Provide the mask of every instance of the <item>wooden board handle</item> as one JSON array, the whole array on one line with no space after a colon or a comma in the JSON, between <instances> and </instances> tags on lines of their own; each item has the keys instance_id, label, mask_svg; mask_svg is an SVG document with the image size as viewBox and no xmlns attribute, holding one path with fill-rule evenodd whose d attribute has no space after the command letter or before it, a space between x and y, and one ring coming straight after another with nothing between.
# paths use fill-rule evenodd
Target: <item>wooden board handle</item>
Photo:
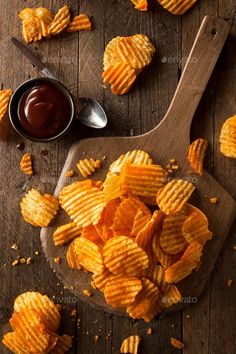
<instances>
[{"instance_id":1,"label":"wooden board handle","mask_svg":"<svg viewBox=\"0 0 236 354\"><path fill-rule=\"evenodd\" d=\"M169 132L172 137L181 135L181 137L189 139L190 130L192 119L208 82L228 35L230 27L226 21L217 17L206 16L203 21L197 35L180 80L177 89L170 106L162 122L151 132L155 134L155 129L164 128L163 133Z\"/></svg>"}]
</instances>

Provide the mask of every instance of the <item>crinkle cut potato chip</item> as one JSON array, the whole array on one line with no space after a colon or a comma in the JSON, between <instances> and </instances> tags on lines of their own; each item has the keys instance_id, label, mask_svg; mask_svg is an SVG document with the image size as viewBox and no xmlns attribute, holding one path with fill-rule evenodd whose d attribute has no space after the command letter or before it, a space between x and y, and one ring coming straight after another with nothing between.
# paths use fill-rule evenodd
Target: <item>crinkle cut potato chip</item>
<instances>
[{"instance_id":1,"label":"crinkle cut potato chip","mask_svg":"<svg viewBox=\"0 0 236 354\"><path fill-rule=\"evenodd\" d=\"M95 227L96 231L104 243L107 239L108 239L114 236L113 230L111 229L113 222L114 217L118 207L120 203L120 199L115 199L108 201L102 213L101 218L99 222Z\"/></svg>"},{"instance_id":2,"label":"crinkle cut potato chip","mask_svg":"<svg viewBox=\"0 0 236 354\"><path fill-rule=\"evenodd\" d=\"M112 273L106 268L101 274L93 274L92 278L93 284L94 282L95 287L103 292L105 288L106 284L111 277L113 277Z\"/></svg>"},{"instance_id":3,"label":"crinkle cut potato chip","mask_svg":"<svg viewBox=\"0 0 236 354\"><path fill-rule=\"evenodd\" d=\"M116 57L120 60L120 62L128 64L131 68L139 70L142 69L149 64L152 60L153 56L155 52L155 48L150 41L148 37L142 34L137 34L132 36L126 37L122 37L117 40L115 47L115 53Z\"/></svg>"},{"instance_id":4,"label":"crinkle cut potato chip","mask_svg":"<svg viewBox=\"0 0 236 354\"><path fill-rule=\"evenodd\" d=\"M9 89L5 89L7 90L0 90L0 123L7 110L8 106L10 98L11 98L13 91Z\"/></svg>"},{"instance_id":5,"label":"crinkle cut potato chip","mask_svg":"<svg viewBox=\"0 0 236 354\"><path fill-rule=\"evenodd\" d=\"M198 241L200 243L204 244L209 240L212 238L212 234L213 233L208 230L208 221L206 216L202 213L194 212L187 218L182 227L182 233L187 242L190 243L194 241Z\"/></svg>"},{"instance_id":6,"label":"crinkle cut potato chip","mask_svg":"<svg viewBox=\"0 0 236 354\"><path fill-rule=\"evenodd\" d=\"M20 164L21 171L27 175L33 175L32 162L32 158L31 154L27 153L25 153L22 158Z\"/></svg>"},{"instance_id":7,"label":"crinkle cut potato chip","mask_svg":"<svg viewBox=\"0 0 236 354\"><path fill-rule=\"evenodd\" d=\"M92 242L100 248L102 248L104 244L104 242L100 236L96 228L96 226L92 225L88 225L90 226L84 227L82 233L82 237Z\"/></svg>"},{"instance_id":8,"label":"crinkle cut potato chip","mask_svg":"<svg viewBox=\"0 0 236 354\"><path fill-rule=\"evenodd\" d=\"M27 292L22 294L15 299L14 305L14 309L15 313L19 313L22 309L28 309L36 311L42 318L44 323L48 329L54 332L58 330L60 323L61 317L56 305L45 295L43 295L38 292Z\"/></svg>"},{"instance_id":9,"label":"crinkle cut potato chip","mask_svg":"<svg viewBox=\"0 0 236 354\"><path fill-rule=\"evenodd\" d=\"M91 22L88 16L84 14L81 14L77 16L73 18L73 19L69 24L68 29L67 27L67 32L74 32L83 30L90 31L91 31L92 27Z\"/></svg>"},{"instance_id":10,"label":"crinkle cut potato chip","mask_svg":"<svg viewBox=\"0 0 236 354\"><path fill-rule=\"evenodd\" d=\"M175 285L171 284L168 284L165 288L163 292L161 294L160 304L162 308L169 308L181 301L181 297L182 298L180 293L178 289Z\"/></svg>"},{"instance_id":11,"label":"crinkle cut potato chip","mask_svg":"<svg viewBox=\"0 0 236 354\"><path fill-rule=\"evenodd\" d=\"M130 89L136 79L136 74L134 69L127 64L118 62L119 63L109 65L104 71L102 75L102 76L104 83L107 83L111 85L111 89L113 94L118 95L123 95L127 93Z\"/></svg>"},{"instance_id":12,"label":"crinkle cut potato chip","mask_svg":"<svg viewBox=\"0 0 236 354\"><path fill-rule=\"evenodd\" d=\"M141 340L141 338L137 335L133 335L123 340L120 350L120 353L127 353L134 354L138 354L138 350L139 344Z\"/></svg>"},{"instance_id":13,"label":"crinkle cut potato chip","mask_svg":"<svg viewBox=\"0 0 236 354\"><path fill-rule=\"evenodd\" d=\"M69 24L70 22L70 14L69 7L66 5L59 9L59 10L55 16L52 23L51 23L49 27L50 33L52 35L56 35L63 31Z\"/></svg>"},{"instance_id":14,"label":"crinkle cut potato chip","mask_svg":"<svg viewBox=\"0 0 236 354\"><path fill-rule=\"evenodd\" d=\"M123 168L126 164L139 165L150 165L152 164L152 160L150 156L147 152L140 150L132 150L134 151L129 151L125 154L123 154L116 160L111 164L109 168L109 172L113 174L120 174Z\"/></svg>"},{"instance_id":15,"label":"crinkle cut potato chip","mask_svg":"<svg viewBox=\"0 0 236 354\"><path fill-rule=\"evenodd\" d=\"M202 255L203 245L202 245L196 241L193 241L188 247L182 256L181 259L167 269L166 268L165 276L165 280L169 283L177 283L191 274L193 270L197 268L200 264L200 260Z\"/></svg>"},{"instance_id":16,"label":"crinkle cut potato chip","mask_svg":"<svg viewBox=\"0 0 236 354\"><path fill-rule=\"evenodd\" d=\"M135 8L141 11L147 11L148 7L148 3L147 0L131 0L132 2L135 6Z\"/></svg>"},{"instance_id":17,"label":"crinkle cut potato chip","mask_svg":"<svg viewBox=\"0 0 236 354\"><path fill-rule=\"evenodd\" d=\"M50 352L50 354L63 354L71 349L72 345L72 336L65 334L61 336L58 335L56 336L57 340L57 342L55 346Z\"/></svg>"},{"instance_id":18,"label":"crinkle cut potato chip","mask_svg":"<svg viewBox=\"0 0 236 354\"><path fill-rule=\"evenodd\" d=\"M158 0L159 3L167 10L171 13L175 15L182 15L188 11L197 1L198 0Z\"/></svg>"},{"instance_id":19,"label":"crinkle cut potato chip","mask_svg":"<svg viewBox=\"0 0 236 354\"><path fill-rule=\"evenodd\" d=\"M121 179L120 175L112 174L113 173L108 173L104 182L103 191L105 198L107 202L120 197L121 193Z\"/></svg>"},{"instance_id":20,"label":"crinkle cut potato chip","mask_svg":"<svg viewBox=\"0 0 236 354\"><path fill-rule=\"evenodd\" d=\"M77 167L82 176L86 178L94 173L95 173L95 171L101 167L101 161L99 160L95 160L92 158L88 159L80 160L78 164L77 163Z\"/></svg>"},{"instance_id":21,"label":"crinkle cut potato chip","mask_svg":"<svg viewBox=\"0 0 236 354\"><path fill-rule=\"evenodd\" d=\"M165 281L165 269L160 265L154 264L156 265L153 265L148 269L146 273L146 277L157 286L160 291L162 291L166 288L167 284Z\"/></svg>"},{"instance_id":22,"label":"crinkle cut potato chip","mask_svg":"<svg viewBox=\"0 0 236 354\"><path fill-rule=\"evenodd\" d=\"M179 179L179 180L175 179L173 180L162 187L157 194L156 200L159 207L166 215L173 214L179 212L190 197L195 189L195 186L191 183L184 180Z\"/></svg>"},{"instance_id":23,"label":"crinkle cut potato chip","mask_svg":"<svg viewBox=\"0 0 236 354\"><path fill-rule=\"evenodd\" d=\"M139 233L146 225L150 220L151 218L151 212L149 215L143 212L143 210L139 209L136 214L134 220L132 230L130 235L133 237L136 237Z\"/></svg>"},{"instance_id":24,"label":"crinkle cut potato chip","mask_svg":"<svg viewBox=\"0 0 236 354\"><path fill-rule=\"evenodd\" d=\"M72 222L58 227L54 232L53 234L53 238L55 246L61 246L65 244L79 236L80 236L82 230L80 229L82 228L77 227L76 223L74 223Z\"/></svg>"},{"instance_id":25,"label":"crinkle cut potato chip","mask_svg":"<svg viewBox=\"0 0 236 354\"><path fill-rule=\"evenodd\" d=\"M155 199L157 193L161 187L165 184L165 180L167 175L166 171L159 165L144 165L126 164L123 168L121 175L121 194L126 195L130 194L135 195L139 197L149 197Z\"/></svg>"},{"instance_id":26,"label":"crinkle cut potato chip","mask_svg":"<svg viewBox=\"0 0 236 354\"><path fill-rule=\"evenodd\" d=\"M73 240L69 247L67 251L66 257L68 265L71 269L77 269L75 270L81 269L81 266L75 250L74 243L75 245L75 240Z\"/></svg>"},{"instance_id":27,"label":"crinkle cut potato chip","mask_svg":"<svg viewBox=\"0 0 236 354\"><path fill-rule=\"evenodd\" d=\"M164 251L169 254L175 254L179 253L184 250L187 246L187 242L182 233L182 228L186 219L186 215L184 213L180 212L175 214L167 216L163 222L163 225L162 230L160 236L160 245L163 250Z\"/></svg>"},{"instance_id":28,"label":"crinkle cut potato chip","mask_svg":"<svg viewBox=\"0 0 236 354\"><path fill-rule=\"evenodd\" d=\"M106 242L103 251L104 261L105 265L113 274L118 275L124 275L137 276L142 275L145 270L149 266L149 262L147 254L136 244L134 240L128 237L124 236L116 236Z\"/></svg>"},{"instance_id":29,"label":"crinkle cut potato chip","mask_svg":"<svg viewBox=\"0 0 236 354\"><path fill-rule=\"evenodd\" d=\"M23 346L23 339L20 335L15 332L10 332L5 334L2 340L2 343L10 350L14 353L19 354L31 354L31 352Z\"/></svg>"},{"instance_id":30,"label":"crinkle cut potato chip","mask_svg":"<svg viewBox=\"0 0 236 354\"><path fill-rule=\"evenodd\" d=\"M33 9L35 15L47 25L49 25L53 20L53 16L51 12L47 9L43 7L38 7L40 8ZM31 8L30 10L32 10Z\"/></svg>"},{"instance_id":31,"label":"crinkle cut potato chip","mask_svg":"<svg viewBox=\"0 0 236 354\"><path fill-rule=\"evenodd\" d=\"M100 248L92 242L82 237L79 237L74 240L74 250L80 265L88 271L91 272L99 274L103 272L104 268L103 257L100 251Z\"/></svg>"},{"instance_id":32,"label":"crinkle cut potato chip","mask_svg":"<svg viewBox=\"0 0 236 354\"><path fill-rule=\"evenodd\" d=\"M110 65L114 65L118 63L119 61L115 54L115 47L116 43L120 37L115 37L117 38L113 38L107 45L105 49L104 54L103 60L104 72Z\"/></svg>"},{"instance_id":33,"label":"crinkle cut potato chip","mask_svg":"<svg viewBox=\"0 0 236 354\"><path fill-rule=\"evenodd\" d=\"M160 294L158 288L158 287L149 280L145 278L142 278L142 289L136 297L135 302L128 306L127 308L127 312L131 318L136 319L144 319L145 322L150 322L161 310L159 304L159 300Z\"/></svg>"},{"instance_id":34,"label":"crinkle cut potato chip","mask_svg":"<svg viewBox=\"0 0 236 354\"><path fill-rule=\"evenodd\" d=\"M40 194L37 190L31 189L23 198L20 204L21 206L21 212L23 217L25 221L35 226L43 227L47 227L55 216L59 208L59 204L56 198L48 194L43 194L45 195Z\"/></svg>"},{"instance_id":35,"label":"crinkle cut potato chip","mask_svg":"<svg viewBox=\"0 0 236 354\"><path fill-rule=\"evenodd\" d=\"M130 236L132 231L133 226L135 217L138 211L141 210L145 214L149 216L150 216L150 211L146 206L146 205L136 198L124 198L116 210L115 215L114 213L113 223L111 227L111 229L115 235L119 236L120 235L126 236Z\"/></svg>"},{"instance_id":36,"label":"crinkle cut potato chip","mask_svg":"<svg viewBox=\"0 0 236 354\"><path fill-rule=\"evenodd\" d=\"M141 280L136 277L128 276L116 275L112 275L109 279L105 286L104 293L105 298L108 303L114 307L119 307L121 308L126 307L134 302L137 295L142 289L142 285Z\"/></svg>"},{"instance_id":37,"label":"crinkle cut potato chip","mask_svg":"<svg viewBox=\"0 0 236 354\"><path fill-rule=\"evenodd\" d=\"M23 20L22 25L22 35L25 41L25 42L29 43L34 41L38 41L42 39L42 32L41 23L39 19L37 17L33 16L32 17L26 20L26 19Z\"/></svg>"},{"instance_id":38,"label":"crinkle cut potato chip","mask_svg":"<svg viewBox=\"0 0 236 354\"><path fill-rule=\"evenodd\" d=\"M236 158L236 115L234 115L234 116L227 119L224 123L221 130L220 135L220 152L225 156L231 158Z\"/></svg>"},{"instance_id":39,"label":"crinkle cut potato chip","mask_svg":"<svg viewBox=\"0 0 236 354\"><path fill-rule=\"evenodd\" d=\"M203 162L206 152L208 144L208 141L204 139L200 138L192 142L189 148L188 155L188 159L193 169L200 175L202 175L203 171Z\"/></svg>"},{"instance_id":40,"label":"crinkle cut potato chip","mask_svg":"<svg viewBox=\"0 0 236 354\"><path fill-rule=\"evenodd\" d=\"M102 212L106 205L105 198L103 192L94 186L91 180L87 180L83 181L79 181L64 187L60 193L59 198L60 203L63 209L68 213L72 220L76 223L78 227L85 227L91 225L96 225L99 221L101 217Z\"/></svg>"}]
</instances>

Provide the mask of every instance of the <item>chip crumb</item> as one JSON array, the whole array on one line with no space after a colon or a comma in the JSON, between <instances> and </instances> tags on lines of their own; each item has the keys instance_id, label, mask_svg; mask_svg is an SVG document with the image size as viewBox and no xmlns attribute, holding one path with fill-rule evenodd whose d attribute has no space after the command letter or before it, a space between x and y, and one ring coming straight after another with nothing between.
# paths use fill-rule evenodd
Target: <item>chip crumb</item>
<instances>
[{"instance_id":1,"label":"chip crumb","mask_svg":"<svg viewBox=\"0 0 236 354\"><path fill-rule=\"evenodd\" d=\"M172 165L172 169L174 170L178 170L179 168L179 166L177 165Z\"/></svg>"},{"instance_id":2,"label":"chip crumb","mask_svg":"<svg viewBox=\"0 0 236 354\"><path fill-rule=\"evenodd\" d=\"M20 249L19 248L17 244L15 242L13 245L12 243L11 249L16 250Z\"/></svg>"},{"instance_id":3,"label":"chip crumb","mask_svg":"<svg viewBox=\"0 0 236 354\"><path fill-rule=\"evenodd\" d=\"M19 259L17 259L12 262L12 266L15 266L19 264Z\"/></svg>"},{"instance_id":4,"label":"chip crumb","mask_svg":"<svg viewBox=\"0 0 236 354\"><path fill-rule=\"evenodd\" d=\"M190 319L191 317L188 313L186 316L187 319Z\"/></svg>"},{"instance_id":5,"label":"chip crumb","mask_svg":"<svg viewBox=\"0 0 236 354\"><path fill-rule=\"evenodd\" d=\"M30 257L28 257L26 261L27 266L28 265L32 264L32 258Z\"/></svg>"},{"instance_id":6,"label":"chip crumb","mask_svg":"<svg viewBox=\"0 0 236 354\"><path fill-rule=\"evenodd\" d=\"M98 342L99 338L98 334L97 336L96 334L94 337L95 342Z\"/></svg>"},{"instance_id":7,"label":"chip crumb","mask_svg":"<svg viewBox=\"0 0 236 354\"><path fill-rule=\"evenodd\" d=\"M93 296L92 295L92 294L89 290L85 289L83 291L83 295L89 297Z\"/></svg>"},{"instance_id":8,"label":"chip crumb","mask_svg":"<svg viewBox=\"0 0 236 354\"><path fill-rule=\"evenodd\" d=\"M231 287L233 283L233 280L232 279L228 279L227 284L228 287Z\"/></svg>"},{"instance_id":9,"label":"chip crumb","mask_svg":"<svg viewBox=\"0 0 236 354\"><path fill-rule=\"evenodd\" d=\"M176 160L173 158L168 161L173 164L174 163L176 163Z\"/></svg>"},{"instance_id":10,"label":"chip crumb","mask_svg":"<svg viewBox=\"0 0 236 354\"><path fill-rule=\"evenodd\" d=\"M171 174L171 173L175 172L171 169L168 169L167 172Z\"/></svg>"},{"instance_id":11,"label":"chip crumb","mask_svg":"<svg viewBox=\"0 0 236 354\"><path fill-rule=\"evenodd\" d=\"M102 160L105 160L106 158L105 154L102 158Z\"/></svg>"},{"instance_id":12,"label":"chip crumb","mask_svg":"<svg viewBox=\"0 0 236 354\"><path fill-rule=\"evenodd\" d=\"M71 312L71 316L76 317L77 313L77 310L75 309L74 308Z\"/></svg>"},{"instance_id":13,"label":"chip crumb","mask_svg":"<svg viewBox=\"0 0 236 354\"><path fill-rule=\"evenodd\" d=\"M148 334L146 335L151 335L153 333L153 329L150 327L148 328L146 333Z\"/></svg>"},{"instance_id":14,"label":"chip crumb","mask_svg":"<svg viewBox=\"0 0 236 354\"><path fill-rule=\"evenodd\" d=\"M177 339L172 337L170 340L171 341L171 345L176 348L181 349L183 349L185 345L184 344L184 343Z\"/></svg>"},{"instance_id":15,"label":"chip crumb","mask_svg":"<svg viewBox=\"0 0 236 354\"><path fill-rule=\"evenodd\" d=\"M72 170L70 170L66 172L65 175L67 177L73 177L74 175L74 171Z\"/></svg>"},{"instance_id":16,"label":"chip crumb","mask_svg":"<svg viewBox=\"0 0 236 354\"><path fill-rule=\"evenodd\" d=\"M59 264L61 263L61 257L55 257L54 259L54 263Z\"/></svg>"},{"instance_id":17,"label":"chip crumb","mask_svg":"<svg viewBox=\"0 0 236 354\"><path fill-rule=\"evenodd\" d=\"M211 196L210 201L212 204L217 204L218 202L218 198L216 197L212 197Z\"/></svg>"},{"instance_id":18,"label":"chip crumb","mask_svg":"<svg viewBox=\"0 0 236 354\"><path fill-rule=\"evenodd\" d=\"M39 251L35 251L35 255L39 255Z\"/></svg>"},{"instance_id":19,"label":"chip crumb","mask_svg":"<svg viewBox=\"0 0 236 354\"><path fill-rule=\"evenodd\" d=\"M26 257L25 259L24 257L20 259L20 263L23 264L27 263L26 262Z\"/></svg>"}]
</instances>

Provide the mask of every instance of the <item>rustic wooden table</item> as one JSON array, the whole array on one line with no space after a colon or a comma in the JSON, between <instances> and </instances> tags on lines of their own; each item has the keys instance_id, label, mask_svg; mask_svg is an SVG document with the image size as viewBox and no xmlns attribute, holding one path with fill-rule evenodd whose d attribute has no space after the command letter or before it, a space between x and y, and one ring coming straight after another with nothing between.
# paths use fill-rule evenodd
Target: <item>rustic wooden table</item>
<instances>
[{"instance_id":1,"label":"rustic wooden table","mask_svg":"<svg viewBox=\"0 0 236 354\"><path fill-rule=\"evenodd\" d=\"M24 291L37 290L54 297L55 301L62 304L64 314L61 331L74 335L74 347L71 353L90 354L118 353L122 339L132 334L140 334L143 339L140 354L178 354L180 350L172 348L169 343L172 336L182 339L186 345L182 352L186 354L233 354L236 350L235 324L236 319L235 302L236 293L235 280L236 255L233 247L236 243L236 227L232 229L205 292L195 305L191 305L185 310L147 325L140 321L133 321L101 312L78 301L60 282L50 268L41 250L39 231L22 221L19 209L19 202L23 194L33 186L42 191L53 192L71 144L82 137L99 135L136 135L151 129L160 121L167 109L174 92L183 67L202 19L207 13L229 19L232 25L231 33L195 117L192 127L192 138L201 136L207 138L210 144L206 160L206 169L236 198L235 161L225 158L219 153L218 138L221 125L226 117L235 114L236 81L236 26L235 22L236 2L231 0L199 0L197 5L183 17L176 17L161 9L155 0L151 1L151 7L149 13L141 13L134 10L129 0L99 0L95 2L86 0L67 0L74 13L83 12L93 16L94 31L62 36L56 39L34 44L30 46L49 67L58 79L65 83L75 95L94 97L102 103L109 117L109 125L104 131L100 132L79 127L61 140L51 144L35 144L25 140L25 150L33 153L35 174L32 178L28 179L19 171L19 162L23 152L17 150L15 146L23 140L12 129L6 116L0 128L0 233L1 237L0 254L0 274L2 281L0 296L0 336L2 337L9 329L8 321L10 317L14 298ZM123 97L116 97L103 88L101 77L103 49L110 39L118 35L129 35L136 33L146 33L159 49L153 62L140 77L131 93ZM40 75L9 41L11 36L21 37L18 13L24 6L46 6L54 12L66 2L61 0L35 1L0 0L0 85L4 88L15 88L26 79L36 77ZM33 258L33 264L14 267L10 264L19 255ZM78 318L71 317L72 308L78 309ZM19 244L19 252L11 249L12 243ZM0 352L4 354L9 352L0 343ZM145 334L149 326L154 330L152 335ZM227 284L228 279L233 279L233 285L229 288ZM40 152L45 149L49 152L46 157ZM95 343L94 335L99 335L99 340Z\"/></svg>"}]
</instances>

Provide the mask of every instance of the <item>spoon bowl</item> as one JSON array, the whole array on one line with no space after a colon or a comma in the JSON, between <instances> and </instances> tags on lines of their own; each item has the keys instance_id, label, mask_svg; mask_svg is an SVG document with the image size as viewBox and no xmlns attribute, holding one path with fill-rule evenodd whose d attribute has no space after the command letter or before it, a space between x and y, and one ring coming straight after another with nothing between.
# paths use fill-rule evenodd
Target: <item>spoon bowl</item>
<instances>
[{"instance_id":1,"label":"spoon bowl","mask_svg":"<svg viewBox=\"0 0 236 354\"><path fill-rule=\"evenodd\" d=\"M85 125L96 129L100 129L104 128L107 124L107 117L105 112L101 105L94 99L88 98L80 98L78 104L77 112L76 117L81 123Z\"/></svg>"}]
</instances>

